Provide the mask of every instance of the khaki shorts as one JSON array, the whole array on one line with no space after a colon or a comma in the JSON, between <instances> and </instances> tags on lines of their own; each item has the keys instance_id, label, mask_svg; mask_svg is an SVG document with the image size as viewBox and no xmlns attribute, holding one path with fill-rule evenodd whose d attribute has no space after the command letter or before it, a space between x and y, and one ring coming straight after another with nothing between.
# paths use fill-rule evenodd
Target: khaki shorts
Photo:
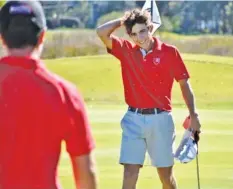
<instances>
[{"instance_id":1,"label":"khaki shorts","mask_svg":"<svg viewBox=\"0 0 233 189\"><path fill-rule=\"evenodd\" d=\"M174 124L171 112L162 112L158 114L143 115L135 112L127 111L123 118L121 122L121 126L123 131L122 134L121 150L120 157L120 164L136 164L143 165L145 160L145 155L147 151L149 155L151 160L151 165L157 167L168 167L173 166L174 162L174 151L175 129Z\"/></svg>"}]
</instances>

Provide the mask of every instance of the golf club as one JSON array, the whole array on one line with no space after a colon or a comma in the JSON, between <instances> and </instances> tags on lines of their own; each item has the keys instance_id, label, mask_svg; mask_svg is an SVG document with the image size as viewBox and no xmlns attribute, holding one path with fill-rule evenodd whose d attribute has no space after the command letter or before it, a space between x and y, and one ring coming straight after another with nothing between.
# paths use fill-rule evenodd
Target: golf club
<instances>
[{"instance_id":1,"label":"golf club","mask_svg":"<svg viewBox=\"0 0 233 189\"><path fill-rule=\"evenodd\" d=\"M196 143L197 143L197 150L198 148L196 159L196 163L197 175L198 189L201 189L200 185L200 181L199 166L199 159L198 158L199 154L199 150L198 146L199 136L198 132L195 132L195 135L194 135Z\"/></svg>"}]
</instances>

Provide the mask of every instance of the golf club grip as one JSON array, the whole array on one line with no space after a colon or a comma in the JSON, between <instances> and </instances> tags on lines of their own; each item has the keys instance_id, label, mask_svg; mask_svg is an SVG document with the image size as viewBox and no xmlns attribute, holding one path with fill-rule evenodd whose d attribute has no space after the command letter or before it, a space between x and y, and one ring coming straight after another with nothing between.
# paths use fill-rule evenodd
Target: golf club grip
<instances>
[{"instance_id":1,"label":"golf club grip","mask_svg":"<svg viewBox=\"0 0 233 189\"><path fill-rule=\"evenodd\" d=\"M198 144L199 140L200 140L199 133L196 131L194 134L194 139L197 144Z\"/></svg>"}]
</instances>

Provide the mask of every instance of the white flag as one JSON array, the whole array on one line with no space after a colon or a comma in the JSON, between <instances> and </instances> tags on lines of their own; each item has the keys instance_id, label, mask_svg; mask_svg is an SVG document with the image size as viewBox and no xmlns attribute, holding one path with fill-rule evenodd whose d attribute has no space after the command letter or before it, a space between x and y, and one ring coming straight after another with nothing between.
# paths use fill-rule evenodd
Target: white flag
<instances>
[{"instance_id":1,"label":"white flag","mask_svg":"<svg viewBox=\"0 0 233 189\"><path fill-rule=\"evenodd\" d=\"M146 0L145 3L142 8L142 11L146 10L151 13L151 17L153 24L154 27L153 28L152 34L154 34L154 33L161 25L162 24L160 16L157 5L156 4L155 0Z\"/></svg>"}]
</instances>

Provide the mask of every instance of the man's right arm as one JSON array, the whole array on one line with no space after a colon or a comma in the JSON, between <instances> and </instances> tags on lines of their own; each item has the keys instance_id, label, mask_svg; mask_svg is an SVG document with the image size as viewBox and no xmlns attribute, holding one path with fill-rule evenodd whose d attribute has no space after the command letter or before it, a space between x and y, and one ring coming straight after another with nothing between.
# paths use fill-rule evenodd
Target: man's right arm
<instances>
[{"instance_id":1,"label":"man's right arm","mask_svg":"<svg viewBox=\"0 0 233 189\"><path fill-rule=\"evenodd\" d=\"M123 16L122 18L116 19L108 22L104 24L99 26L96 30L97 34L108 49L112 49L112 41L111 34L118 28L123 25L125 19L124 18Z\"/></svg>"}]
</instances>

